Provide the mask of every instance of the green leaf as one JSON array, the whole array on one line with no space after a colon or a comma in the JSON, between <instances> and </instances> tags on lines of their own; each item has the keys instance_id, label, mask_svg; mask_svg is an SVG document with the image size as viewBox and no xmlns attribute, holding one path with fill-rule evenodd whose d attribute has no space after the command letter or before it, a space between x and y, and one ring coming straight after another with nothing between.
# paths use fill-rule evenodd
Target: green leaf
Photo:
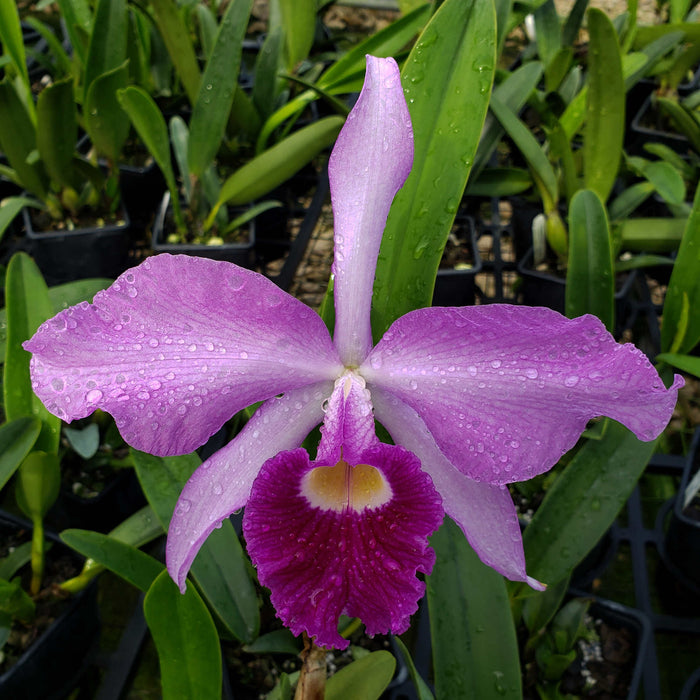
<instances>
[{"instance_id":1,"label":"green leaf","mask_svg":"<svg viewBox=\"0 0 700 700\"><path fill-rule=\"evenodd\" d=\"M625 251L657 253L668 253L677 250L680 244L689 220L674 218L631 218L619 222L617 236L621 244L621 250Z\"/></svg>"},{"instance_id":2,"label":"green leaf","mask_svg":"<svg viewBox=\"0 0 700 700\"><path fill-rule=\"evenodd\" d=\"M598 317L611 333L614 328L614 302L615 286L610 232L605 207L597 194L592 190L579 190L572 199L569 212L569 252L566 283L565 302L566 315L571 319L589 313Z\"/></svg>"},{"instance_id":3,"label":"green leaf","mask_svg":"<svg viewBox=\"0 0 700 700\"><path fill-rule=\"evenodd\" d=\"M700 153L700 124L691 111L687 109L682 105L667 98L661 97L656 97L656 103L661 111L666 113L679 132L687 138L691 143L696 152Z\"/></svg>"},{"instance_id":4,"label":"green leaf","mask_svg":"<svg viewBox=\"0 0 700 700\"><path fill-rule=\"evenodd\" d=\"M33 451L25 458L17 471L17 478L15 484L15 495L17 504L25 515L35 522L42 519L57 499L60 487L60 463L57 455L39 451Z\"/></svg>"},{"instance_id":5,"label":"green leaf","mask_svg":"<svg viewBox=\"0 0 700 700\"><path fill-rule=\"evenodd\" d=\"M495 167L485 169L479 173L478 177L469 179L465 194L472 196L507 197L524 192L532 187L533 182L528 170L520 168L505 168Z\"/></svg>"},{"instance_id":6,"label":"green leaf","mask_svg":"<svg viewBox=\"0 0 700 700\"><path fill-rule=\"evenodd\" d=\"M0 42L2 46L2 52L10 57L14 69L27 87L30 86L26 63L26 56L18 9L15 0L0 0Z\"/></svg>"},{"instance_id":7,"label":"green leaf","mask_svg":"<svg viewBox=\"0 0 700 700\"><path fill-rule=\"evenodd\" d=\"M36 444L37 449L55 453L58 447L60 435L60 419L48 412L32 390L29 369L30 354L22 348L22 343L32 337L39 325L53 315L53 309L49 300L46 286L39 270L31 258L24 253L17 253L11 258L7 271L5 290L7 307L7 342L4 369L4 387L5 414L8 420L31 415L37 416L42 422L42 429Z\"/></svg>"},{"instance_id":8,"label":"green leaf","mask_svg":"<svg viewBox=\"0 0 700 700\"><path fill-rule=\"evenodd\" d=\"M14 618L29 622L33 620L35 615L35 605L33 600L21 587L19 580L11 581L0 580L0 612L10 616Z\"/></svg>"},{"instance_id":9,"label":"green leaf","mask_svg":"<svg viewBox=\"0 0 700 700\"><path fill-rule=\"evenodd\" d=\"M93 19L91 9L88 0L57 0L61 15L64 18L68 36L70 40L72 50L74 51L81 65L85 65L87 50L87 39L91 34L93 23Z\"/></svg>"},{"instance_id":10,"label":"green leaf","mask_svg":"<svg viewBox=\"0 0 700 700\"><path fill-rule=\"evenodd\" d=\"M56 183L77 189L79 185L73 166L73 162L78 134L77 113L73 90L73 78L69 77L46 87L40 94L37 103L37 145L40 157L50 178Z\"/></svg>"},{"instance_id":11,"label":"green leaf","mask_svg":"<svg viewBox=\"0 0 700 700\"><path fill-rule=\"evenodd\" d=\"M158 652L163 696L164 700L219 700L221 696L222 672L221 654L218 635L213 621L207 609L195 589L190 586L183 596L165 570L154 582L144 599L144 613Z\"/></svg>"},{"instance_id":12,"label":"green leaf","mask_svg":"<svg viewBox=\"0 0 700 700\"><path fill-rule=\"evenodd\" d=\"M64 434L74 451L78 453L83 459L87 460L93 457L96 453L99 447L99 429L96 423L92 423L82 429L77 429L66 427L64 429Z\"/></svg>"},{"instance_id":13,"label":"green leaf","mask_svg":"<svg viewBox=\"0 0 700 700\"><path fill-rule=\"evenodd\" d=\"M225 204L246 204L268 193L297 172L320 152L334 142L344 123L344 118L332 116L321 119L295 132L244 165L231 175L222 186L218 200L204 225L205 229L210 227L219 208Z\"/></svg>"},{"instance_id":14,"label":"green leaf","mask_svg":"<svg viewBox=\"0 0 700 700\"><path fill-rule=\"evenodd\" d=\"M164 565L152 557L129 544L120 541L108 535L92 531L76 529L69 529L61 532L61 538L67 545L87 558L92 559L138 588L143 592L147 592L155 580L165 569Z\"/></svg>"},{"instance_id":15,"label":"green leaf","mask_svg":"<svg viewBox=\"0 0 700 700\"><path fill-rule=\"evenodd\" d=\"M94 146L99 154L105 156L114 168L120 158L122 149L129 133L130 123L117 98L117 91L126 88L129 79L128 70L128 65L126 62L119 66L95 78L87 92L84 114L84 125Z\"/></svg>"},{"instance_id":16,"label":"green leaf","mask_svg":"<svg viewBox=\"0 0 700 700\"><path fill-rule=\"evenodd\" d=\"M313 44L316 27L316 12L317 4L316 0L280 0L280 6L286 46L287 69L291 71L297 64L307 57Z\"/></svg>"},{"instance_id":17,"label":"green leaf","mask_svg":"<svg viewBox=\"0 0 700 700\"><path fill-rule=\"evenodd\" d=\"M395 197L383 237L375 279L373 302L373 331L379 336L397 318L411 309L431 305L434 281L445 244L468 178L483 125L494 75L496 34L494 4L471 0L445 0L421 34L403 67L402 80L414 129L415 151L412 171L403 187Z\"/></svg>"},{"instance_id":18,"label":"green leaf","mask_svg":"<svg viewBox=\"0 0 700 700\"><path fill-rule=\"evenodd\" d=\"M370 653L346 666L329 678L326 684L325 700L377 700L390 683L393 676L396 664L396 660L390 652L383 650Z\"/></svg>"},{"instance_id":19,"label":"green leaf","mask_svg":"<svg viewBox=\"0 0 700 700\"><path fill-rule=\"evenodd\" d=\"M220 22L216 40L201 80L198 96L194 105L189 127L188 165L191 174L199 178L213 161L221 145L236 89L241 59L242 44L252 6L252 0L235 0L229 4L223 17Z\"/></svg>"},{"instance_id":20,"label":"green leaf","mask_svg":"<svg viewBox=\"0 0 700 700\"><path fill-rule=\"evenodd\" d=\"M609 216L612 221L628 218L654 191L654 187L649 181L635 183L626 189L610 202L608 209Z\"/></svg>"},{"instance_id":21,"label":"green leaf","mask_svg":"<svg viewBox=\"0 0 700 700\"><path fill-rule=\"evenodd\" d=\"M586 124L584 140L584 179L586 188L594 190L603 202L607 200L618 173L625 130L625 91L621 56L616 33L611 21L603 11L591 7L588 11L588 26L590 37L588 81L588 89L586 105Z\"/></svg>"},{"instance_id":22,"label":"green leaf","mask_svg":"<svg viewBox=\"0 0 700 700\"><path fill-rule=\"evenodd\" d=\"M17 546L6 556L0 560L0 578L8 580L15 576L20 569L31 561L31 541L27 541Z\"/></svg>"},{"instance_id":23,"label":"green leaf","mask_svg":"<svg viewBox=\"0 0 700 700\"><path fill-rule=\"evenodd\" d=\"M662 353L656 356L656 362L664 362L690 374L700 378L700 357L688 355L672 353Z\"/></svg>"},{"instance_id":24,"label":"green leaf","mask_svg":"<svg viewBox=\"0 0 700 700\"><path fill-rule=\"evenodd\" d=\"M94 19L90 36L83 77L83 101L87 105L89 92L94 81L99 77L118 68L124 64L127 56L127 35L128 25L126 7L126 0L98 0L95 8Z\"/></svg>"},{"instance_id":25,"label":"green leaf","mask_svg":"<svg viewBox=\"0 0 700 700\"><path fill-rule=\"evenodd\" d=\"M122 107L129 117L138 134L163 173L173 204L179 202L179 195L171 160L168 130L166 123L161 111L153 99L142 89L138 87L129 87L117 93L118 99Z\"/></svg>"},{"instance_id":26,"label":"green leaf","mask_svg":"<svg viewBox=\"0 0 700 700\"><path fill-rule=\"evenodd\" d=\"M281 86L279 75L281 70L282 56L284 45L284 36L282 26L278 26L268 32L256 59L255 66L255 81L252 91L252 99L254 107L262 119L267 118L274 108ZM256 153L261 151L256 149Z\"/></svg>"},{"instance_id":27,"label":"green leaf","mask_svg":"<svg viewBox=\"0 0 700 700\"><path fill-rule=\"evenodd\" d=\"M434 700L434 697L426 683L418 673L410 653L408 649L399 637L394 637L394 640L400 652L407 667L419 700Z\"/></svg>"},{"instance_id":28,"label":"green leaf","mask_svg":"<svg viewBox=\"0 0 700 700\"><path fill-rule=\"evenodd\" d=\"M18 180L22 187L43 201L47 198L48 179L42 164L34 162L32 155L36 150L36 115L27 106L17 93L13 83L6 77L0 84L0 146L12 168L15 170Z\"/></svg>"},{"instance_id":29,"label":"green leaf","mask_svg":"<svg viewBox=\"0 0 700 700\"><path fill-rule=\"evenodd\" d=\"M166 47L171 60L182 83L191 105L196 103L199 91L201 78L196 56L188 28L184 21L177 4L172 0L151 0L150 5L155 19L155 23Z\"/></svg>"},{"instance_id":30,"label":"green leaf","mask_svg":"<svg viewBox=\"0 0 700 700\"><path fill-rule=\"evenodd\" d=\"M690 314L685 335L680 344L675 350L682 354L687 353L697 345L700 340L700 315L697 311L700 307L700 275L698 275L698 261L700 253L700 186L698 186L691 213L686 225L671 276L664 302L663 313L664 322L661 331L661 349L665 352L670 351L681 316L684 294L695 313Z\"/></svg>"},{"instance_id":31,"label":"green leaf","mask_svg":"<svg viewBox=\"0 0 700 700\"><path fill-rule=\"evenodd\" d=\"M5 231L22 209L26 206L33 206L39 208L43 207L40 201L32 198L20 196L11 196L0 201L0 239Z\"/></svg>"},{"instance_id":32,"label":"green leaf","mask_svg":"<svg viewBox=\"0 0 700 700\"><path fill-rule=\"evenodd\" d=\"M517 700L522 698L518 649L513 620L503 577L480 561L461 531L448 517L442 526L430 539L437 556L434 569L427 581L427 590L431 627L436 698L510 698Z\"/></svg>"},{"instance_id":33,"label":"green leaf","mask_svg":"<svg viewBox=\"0 0 700 700\"><path fill-rule=\"evenodd\" d=\"M528 597L523 601L522 618L528 630L531 639L537 639L538 635L552 620L559 609L568 590L570 578L566 577L561 581L548 587L543 591L538 591Z\"/></svg>"},{"instance_id":34,"label":"green leaf","mask_svg":"<svg viewBox=\"0 0 700 700\"><path fill-rule=\"evenodd\" d=\"M549 73L550 65L558 56L561 46L561 27L559 18L553 0L547 0L541 3L534 13L535 28L538 54L540 58L545 66L545 73Z\"/></svg>"},{"instance_id":35,"label":"green leaf","mask_svg":"<svg viewBox=\"0 0 700 700\"><path fill-rule=\"evenodd\" d=\"M279 654L298 655L302 649L302 645L299 639L295 637L288 629L279 629L257 637L251 644L244 645L243 649L246 653L255 654Z\"/></svg>"},{"instance_id":36,"label":"green leaf","mask_svg":"<svg viewBox=\"0 0 700 700\"><path fill-rule=\"evenodd\" d=\"M0 490L5 485L35 444L41 429L41 423L38 418L26 416L17 418L0 426Z\"/></svg>"},{"instance_id":37,"label":"green leaf","mask_svg":"<svg viewBox=\"0 0 700 700\"><path fill-rule=\"evenodd\" d=\"M259 629L259 616L257 598L250 576L245 555L230 521L225 520L221 528L213 531L202 546L192 566L192 573L206 600L229 631L238 639L249 643L256 637ZM167 530L176 502L186 482L201 462L196 454L162 458L132 450L135 467L145 495L165 530Z\"/></svg>"},{"instance_id":38,"label":"green leaf","mask_svg":"<svg viewBox=\"0 0 700 700\"><path fill-rule=\"evenodd\" d=\"M655 448L655 441L642 442L619 423L607 419L608 424L601 440L587 440L551 487L524 533L524 549L530 575L546 584L555 584L570 574L572 570L591 550L609 528L635 486Z\"/></svg>"}]
</instances>

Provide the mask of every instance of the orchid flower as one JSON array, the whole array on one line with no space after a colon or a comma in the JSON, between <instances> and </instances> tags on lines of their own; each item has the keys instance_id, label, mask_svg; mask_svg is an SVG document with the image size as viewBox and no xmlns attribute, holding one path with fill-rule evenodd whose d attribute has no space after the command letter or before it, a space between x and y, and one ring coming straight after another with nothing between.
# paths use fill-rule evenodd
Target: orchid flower
<instances>
[{"instance_id":1,"label":"orchid flower","mask_svg":"<svg viewBox=\"0 0 700 700\"><path fill-rule=\"evenodd\" d=\"M193 559L210 532L230 514L245 506L243 527L249 553L281 619L296 635L305 630L319 645L343 648L349 643L336 632L339 614L361 617L369 634L405 631L425 587L416 572L430 573L435 558L427 540L446 514L455 520L482 561L510 579L543 587L527 575L518 518L506 485L547 471L576 442L589 419L603 415L621 422L643 440L655 439L670 419L681 377L667 390L646 357L630 344L618 345L594 316L570 320L550 310L506 305L418 309L397 320L374 347L369 323L373 280L382 233L392 201L412 167L413 132L395 61L368 57L366 84L335 145L328 167L335 223L334 295L336 322L333 340L319 316L261 275L227 263L182 256L158 255L120 276L109 289L45 322L25 347L31 354L33 389L52 413L66 420L82 418L99 408L112 414L125 440L133 447L159 455L186 454L201 445L241 408L263 402L240 433L198 468L184 488L171 520L167 544L167 568L182 590ZM299 445L319 423L323 433L314 459ZM375 418L387 429L395 445L381 444L375 432Z\"/></svg>"}]
</instances>

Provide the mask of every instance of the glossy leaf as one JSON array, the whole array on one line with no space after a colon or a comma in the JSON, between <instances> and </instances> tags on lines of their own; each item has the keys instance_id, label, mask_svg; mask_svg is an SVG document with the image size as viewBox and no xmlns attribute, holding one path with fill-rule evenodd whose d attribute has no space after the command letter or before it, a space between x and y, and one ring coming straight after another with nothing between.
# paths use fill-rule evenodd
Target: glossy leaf
<instances>
[{"instance_id":1,"label":"glossy leaf","mask_svg":"<svg viewBox=\"0 0 700 700\"><path fill-rule=\"evenodd\" d=\"M522 699L519 656L514 624L503 577L482 563L469 545L462 532L449 518L445 518L443 525L431 538L431 543L436 552L437 560L432 573L427 580L427 590L430 618L436 698L489 698L494 697L518 700Z\"/></svg>"},{"instance_id":2,"label":"glossy leaf","mask_svg":"<svg viewBox=\"0 0 700 700\"><path fill-rule=\"evenodd\" d=\"M246 653L255 654L284 654L296 656L302 651L302 645L300 639L295 637L288 629L279 629L259 636L250 644L244 645L243 649Z\"/></svg>"},{"instance_id":3,"label":"glossy leaf","mask_svg":"<svg viewBox=\"0 0 700 700\"><path fill-rule=\"evenodd\" d=\"M671 121L681 134L685 136L690 142L696 151L700 153L700 124L697 118L688 110L682 105L670 99L662 97L657 97L656 103L661 111L667 114Z\"/></svg>"},{"instance_id":4,"label":"glossy leaf","mask_svg":"<svg viewBox=\"0 0 700 700\"><path fill-rule=\"evenodd\" d=\"M89 460L96 454L100 443L99 429L97 423L91 423L83 428L71 428L66 426L63 432L65 437L74 451L84 459Z\"/></svg>"},{"instance_id":5,"label":"glossy leaf","mask_svg":"<svg viewBox=\"0 0 700 700\"><path fill-rule=\"evenodd\" d=\"M414 129L415 145L413 168L406 182L395 198L385 229L375 278L373 302L373 330L376 335L382 334L394 320L409 310L431 305L434 282L441 256L470 172L485 117L494 74L496 35L494 5L476 0L446 0L434 14L417 41L404 65L401 76Z\"/></svg>"},{"instance_id":6,"label":"glossy leaf","mask_svg":"<svg viewBox=\"0 0 700 700\"><path fill-rule=\"evenodd\" d=\"M54 454L58 447L60 432L60 419L50 414L32 390L29 369L30 354L20 346L33 335L40 324L53 315L53 308L49 300L47 288L39 270L31 258L24 253L17 253L11 258L7 271L5 291L7 308L7 342L4 369L4 406L6 418L10 421L20 417L34 415L42 421L42 429L35 448Z\"/></svg>"},{"instance_id":7,"label":"glossy leaf","mask_svg":"<svg viewBox=\"0 0 700 700\"><path fill-rule=\"evenodd\" d=\"M520 168L496 168L485 168L476 178L470 180L466 189L466 194L472 196L507 197L524 192L532 187L533 181L528 170Z\"/></svg>"},{"instance_id":8,"label":"glossy leaf","mask_svg":"<svg viewBox=\"0 0 700 700\"><path fill-rule=\"evenodd\" d=\"M41 423L38 418L27 416L17 418L0 426L0 491L7 482L33 447L39 435L41 428Z\"/></svg>"},{"instance_id":9,"label":"glossy leaf","mask_svg":"<svg viewBox=\"0 0 700 700\"><path fill-rule=\"evenodd\" d=\"M264 119L273 111L281 87L280 72L283 61L284 35L282 26L278 25L269 31L258 53L255 63L255 80L252 90L252 102L258 114ZM256 149L256 154L265 149Z\"/></svg>"},{"instance_id":10,"label":"glossy leaf","mask_svg":"<svg viewBox=\"0 0 700 700\"><path fill-rule=\"evenodd\" d=\"M607 15L601 10L592 7L588 12L588 25L590 40L588 63L588 92L586 106L586 123L584 139L584 179L586 188L594 190L603 202L607 200L618 173L625 130L625 90L620 50L615 29Z\"/></svg>"},{"instance_id":11,"label":"glossy leaf","mask_svg":"<svg viewBox=\"0 0 700 700\"><path fill-rule=\"evenodd\" d=\"M18 180L22 187L43 201L47 196L48 180L42 164L31 161L31 156L36 148L36 115L29 111L26 105L17 93L13 83L6 78L0 82L0 146L8 161L16 173Z\"/></svg>"},{"instance_id":12,"label":"glossy leaf","mask_svg":"<svg viewBox=\"0 0 700 700\"><path fill-rule=\"evenodd\" d=\"M611 333L614 328L614 300L615 286L610 232L605 207L597 194L592 190L581 190L573 196L569 211L569 252L566 283L565 308L567 317L574 318L589 313L598 317Z\"/></svg>"},{"instance_id":13,"label":"glossy leaf","mask_svg":"<svg viewBox=\"0 0 700 700\"><path fill-rule=\"evenodd\" d=\"M25 206L32 206L41 208L41 204L38 200L28 197L17 196L15 197L7 197L0 202L0 239L4 233L15 218Z\"/></svg>"},{"instance_id":14,"label":"glossy leaf","mask_svg":"<svg viewBox=\"0 0 700 700\"><path fill-rule=\"evenodd\" d=\"M389 651L379 650L368 654L354 661L329 678L326 684L325 700L378 700L391 681L397 661Z\"/></svg>"},{"instance_id":15,"label":"glossy leaf","mask_svg":"<svg viewBox=\"0 0 700 700\"><path fill-rule=\"evenodd\" d=\"M57 0L61 15L64 19L67 33L72 48L81 64L84 66L87 52L87 40L91 33L93 23L93 19L90 5L88 0Z\"/></svg>"},{"instance_id":16,"label":"glossy leaf","mask_svg":"<svg viewBox=\"0 0 700 700\"><path fill-rule=\"evenodd\" d=\"M77 113L73 89L73 78L69 77L46 87L40 94L37 103L37 145L40 157L51 180L62 185L75 188L79 187L73 165L73 160L78 134Z\"/></svg>"},{"instance_id":17,"label":"glossy leaf","mask_svg":"<svg viewBox=\"0 0 700 700\"><path fill-rule=\"evenodd\" d=\"M192 566L192 573L203 595L227 629L238 639L248 642L256 637L259 629L259 616L257 598L243 549L230 521L225 520L221 528L214 531L201 548ZM177 499L188 478L199 465L200 461L196 454L161 458L132 450L136 470L145 495L165 530L167 530Z\"/></svg>"},{"instance_id":18,"label":"glossy leaf","mask_svg":"<svg viewBox=\"0 0 700 700\"><path fill-rule=\"evenodd\" d=\"M116 166L129 133L130 123L117 98L117 91L127 87L128 79L128 65L125 63L97 77L88 88L84 113L84 124L92 142L99 154L105 156L112 166Z\"/></svg>"},{"instance_id":19,"label":"glossy leaf","mask_svg":"<svg viewBox=\"0 0 700 700\"><path fill-rule=\"evenodd\" d=\"M621 221L618 225L618 236L622 250L635 252L664 253L672 252L678 249L687 223L685 219L673 218L632 218Z\"/></svg>"},{"instance_id":20,"label":"glossy leaf","mask_svg":"<svg viewBox=\"0 0 700 700\"><path fill-rule=\"evenodd\" d=\"M179 201L178 190L171 160L167 125L161 111L151 97L141 88L132 86L118 92L118 99L123 108L128 115L137 132L161 170L163 174L173 202Z\"/></svg>"},{"instance_id":21,"label":"glossy leaf","mask_svg":"<svg viewBox=\"0 0 700 700\"><path fill-rule=\"evenodd\" d=\"M0 0L0 41L3 53L10 57L13 66L25 85L29 86L29 81L26 63L26 56L20 20L15 0Z\"/></svg>"},{"instance_id":22,"label":"glossy leaf","mask_svg":"<svg viewBox=\"0 0 700 700\"><path fill-rule=\"evenodd\" d=\"M690 307L695 312L690 314L685 334L675 351L682 354L691 351L700 341L700 315L697 311L700 307L700 275L698 275L698 261L700 257L700 185L696 192L692 210L684 231L678 254L669 283L664 303L663 314L664 321L661 334L661 350L667 352L671 349L681 316L684 296L686 296Z\"/></svg>"},{"instance_id":23,"label":"glossy leaf","mask_svg":"<svg viewBox=\"0 0 700 700\"><path fill-rule=\"evenodd\" d=\"M409 650L399 637L395 637L394 640L403 658L404 662L408 668L409 674L413 684L419 700L434 700L434 697L426 683L417 671Z\"/></svg>"},{"instance_id":24,"label":"glossy leaf","mask_svg":"<svg viewBox=\"0 0 700 700\"><path fill-rule=\"evenodd\" d=\"M295 132L244 165L226 180L222 186L218 201L205 223L205 228L210 227L219 208L225 204L246 204L268 193L297 172L320 152L334 142L344 122L343 117L326 117Z\"/></svg>"},{"instance_id":25,"label":"glossy leaf","mask_svg":"<svg viewBox=\"0 0 700 700\"><path fill-rule=\"evenodd\" d=\"M199 178L213 161L216 154L221 145L236 89L241 59L242 44L252 6L252 0L234 0L228 6L220 22L217 36L201 80L197 98L194 104L189 130L188 162L190 173Z\"/></svg>"},{"instance_id":26,"label":"glossy leaf","mask_svg":"<svg viewBox=\"0 0 700 700\"><path fill-rule=\"evenodd\" d=\"M670 353L662 353L656 356L657 362L664 362L685 372L692 374L700 379L700 357L689 355Z\"/></svg>"},{"instance_id":27,"label":"glossy leaf","mask_svg":"<svg viewBox=\"0 0 700 700\"><path fill-rule=\"evenodd\" d=\"M280 0L280 6L285 38L288 70L293 70L298 63L307 57L313 43L316 27L316 12L317 4L316 0Z\"/></svg>"},{"instance_id":28,"label":"glossy leaf","mask_svg":"<svg viewBox=\"0 0 700 700\"><path fill-rule=\"evenodd\" d=\"M184 21L177 4L174 0L151 0L150 5L159 31L166 46L171 60L182 83L191 105L195 104L199 92L201 77L196 56L188 28Z\"/></svg>"},{"instance_id":29,"label":"glossy leaf","mask_svg":"<svg viewBox=\"0 0 700 700\"><path fill-rule=\"evenodd\" d=\"M128 26L126 9L127 5L126 0L98 0L95 9L92 31L90 36L83 77L83 90L84 100L87 104L87 96L94 81L100 76L116 69L125 62L127 55L127 30Z\"/></svg>"},{"instance_id":30,"label":"glossy leaf","mask_svg":"<svg viewBox=\"0 0 700 700\"><path fill-rule=\"evenodd\" d=\"M567 576L595 545L609 528L630 494L654 451L655 442L642 442L619 423L609 420L601 440L587 440L551 487L524 533L524 546L529 575L547 584L555 584Z\"/></svg>"},{"instance_id":31,"label":"glossy leaf","mask_svg":"<svg viewBox=\"0 0 700 700\"><path fill-rule=\"evenodd\" d=\"M61 532L61 539L69 546L87 558L91 559L113 572L142 591L147 592L155 580L165 569L162 563L131 545L120 541L108 535L88 530L69 529Z\"/></svg>"},{"instance_id":32,"label":"glossy leaf","mask_svg":"<svg viewBox=\"0 0 700 700\"><path fill-rule=\"evenodd\" d=\"M222 672L221 654L218 635L212 618L194 587L190 586L183 596L164 570L154 582L144 599L144 613L159 656L163 700L185 700L191 698L202 700L219 700L221 696Z\"/></svg>"},{"instance_id":33,"label":"glossy leaf","mask_svg":"<svg viewBox=\"0 0 700 700\"><path fill-rule=\"evenodd\" d=\"M17 504L24 514L36 524L37 520L41 521L58 497L60 486L60 463L57 455L40 451L33 451L24 459L17 472L17 478L15 482L15 495Z\"/></svg>"}]
</instances>

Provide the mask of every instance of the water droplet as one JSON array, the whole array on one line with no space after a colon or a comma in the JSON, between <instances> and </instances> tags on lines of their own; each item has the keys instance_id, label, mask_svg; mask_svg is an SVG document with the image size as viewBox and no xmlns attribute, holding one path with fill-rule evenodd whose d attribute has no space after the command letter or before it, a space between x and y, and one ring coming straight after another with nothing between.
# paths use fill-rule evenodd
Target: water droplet
<instances>
[{"instance_id":1,"label":"water droplet","mask_svg":"<svg viewBox=\"0 0 700 700\"><path fill-rule=\"evenodd\" d=\"M525 373L525 376L531 379L536 379L538 376L538 370L534 368L527 368L524 373Z\"/></svg>"},{"instance_id":2,"label":"water droplet","mask_svg":"<svg viewBox=\"0 0 700 700\"><path fill-rule=\"evenodd\" d=\"M572 387L576 385L579 381L579 377L576 375L571 375L567 377L566 378L564 382L565 386L570 387Z\"/></svg>"},{"instance_id":3,"label":"water droplet","mask_svg":"<svg viewBox=\"0 0 700 700\"><path fill-rule=\"evenodd\" d=\"M98 402L103 396L103 392L97 389L91 389L87 394L85 398L86 402L93 404Z\"/></svg>"},{"instance_id":4,"label":"water droplet","mask_svg":"<svg viewBox=\"0 0 700 700\"><path fill-rule=\"evenodd\" d=\"M136 288L132 286L127 288L127 293L129 297L134 298L138 295L138 292Z\"/></svg>"},{"instance_id":5,"label":"water droplet","mask_svg":"<svg viewBox=\"0 0 700 700\"><path fill-rule=\"evenodd\" d=\"M63 391L65 387L65 383L63 379L59 378L54 378L51 382L51 386L54 391L59 392Z\"/></svg>"},{"instance_id":6,"label":"water droplet","mask_svg":"<svg viewBox=\"0 0 700 700\"><path fill-rule=\"evenodd\" d=\"M186 513L190 511L192 505L190 501L186 499L181 499L178 503L175 511L177 515L181 515Z\"/></svg>"},{"instance_id":7,"label":"water droplet","mask_svg":"<svg viewBox=\"0 0 700 700\"><path fill-rule=\"evenodd\" d=\"M497 360L497 359L490 362L491 366L495 369L499 368L502 364L501 360Z\"/></svg>"}]
</instances>

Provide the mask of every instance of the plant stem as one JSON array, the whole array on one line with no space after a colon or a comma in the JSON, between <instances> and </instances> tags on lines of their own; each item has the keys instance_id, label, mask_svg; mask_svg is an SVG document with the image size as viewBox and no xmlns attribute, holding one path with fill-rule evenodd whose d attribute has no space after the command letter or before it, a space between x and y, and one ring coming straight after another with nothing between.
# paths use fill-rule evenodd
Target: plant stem
<instances>
[{"instance_id":1,"label":"plant stem","mask_svg":"<svg viewBox=\"0 0 700 700\"><path fill-rule=\"evenodd\" d=\"M43 577L44 567L44 539L43 522L41 518L35 518L33 524L33 528L31 554L31 564L32 574L30 586L30 591L31 595L37 595L40 589Z\"/></svg>"},{"instance_id":2,"label":"plant stem","mask_svg":"<svg viewBox=\"0 0 700 700\"><path fill-rule=\"evenodd\" d=\"M313 641L304 632L304 648L300 655L302 662L299 679L295 694L295 700L323 700L325 695L326 669L326 654L325 650L315 645Z\"/></svg>"}]
</instances>

